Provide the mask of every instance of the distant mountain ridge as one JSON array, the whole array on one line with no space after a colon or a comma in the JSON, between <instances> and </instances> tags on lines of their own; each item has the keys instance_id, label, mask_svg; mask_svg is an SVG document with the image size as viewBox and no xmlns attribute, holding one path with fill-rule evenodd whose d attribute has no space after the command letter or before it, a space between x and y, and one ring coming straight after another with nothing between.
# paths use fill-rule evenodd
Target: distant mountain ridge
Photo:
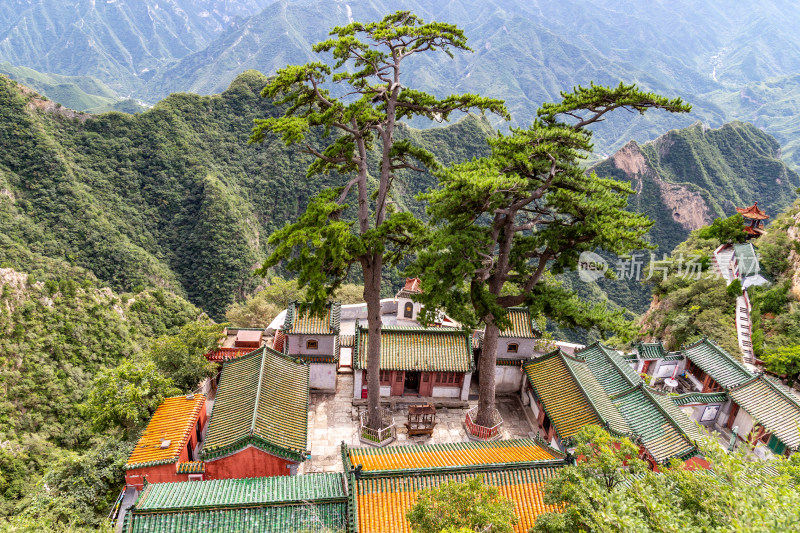
<instances>
[{"instance_id":1,"label":"distant mountain ridge","mask_svg":"<svg viewBox=\"0 0 800 533\"><path fill-rule=\"evenodd\" d=\"M414 84L433 93L475 92L506 99L515 121L510 125L528 126L541 102L558 100L560 91L578 84L632 82L659 93L682 97L694 105L694 117L653 114L645 117L615 117L598 129L595 140L599 154L611 154L630 140L647 141L670 129L686 127L699 118L715 128L731 120L750 120L752 104L747 94L769 79L777 91L758 111L758 124L787 144L800 137L800 122L787 120L787 109L794 108L794 97L780 98L781 91L795 94L792 77L800 68L800 4L785 0L639 2L635 0L566 0L559 2L508 0L456 0L445 3L422 0L353 0L349 1L295 0L176 0L169 2L118 0L97 4L89 0L13 0L0 6L0 60L46 73L95 76L122 96L154 103L173 92L221 93L242 70L256 69L268 74L290 63L301 63L313 57L309 45L324 38L332 26L354 20L371 21L397 9L411 9L427 20L449 21L462 27L476 53L420 59L407 74ZM791 145L786 152L792 165L800 165L800 156Z\"/></svg>"}]
</instances>

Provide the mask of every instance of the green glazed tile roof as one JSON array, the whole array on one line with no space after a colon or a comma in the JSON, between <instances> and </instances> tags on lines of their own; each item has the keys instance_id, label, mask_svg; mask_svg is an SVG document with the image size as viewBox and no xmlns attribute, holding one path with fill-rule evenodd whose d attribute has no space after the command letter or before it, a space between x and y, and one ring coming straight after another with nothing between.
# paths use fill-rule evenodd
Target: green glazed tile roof
<instances>
[{"instance_id":1,"label":"green glazed tile roof","mask_svg":"<svg viewBox=\"0 0 800 533\"><path fill-rule=\"evenodd\" d=\"M468 331L451 328L393 327L384 326L381 331L381 356L380 369L387 370L443 371L450 372L471 372L473 368L471 337ZM354 369L367 369L367 348L368 333L366 327L356 327L356 345L353 361Z\"/></svg>"},{"instance_id":2,"label":"green glazed tile roof","mask_svg":"<svg viewBox=\"0 0 800 533\"><path fill-rule=\"evenodd\" d=\"M612 400L628 423L634 434L640 438L641 442L657 462L662 463L673 457L682 457L694 452L696 448L693 442L699 435L695 427L690 425L692 421L670 401L668 396L661 396L649 390L643 383L625 392L612 396Z\"/></svg>"},{"instance_id":3,"label":"green glazed tile roof","mask_svg":"<svg viewBox=\"0 0 800 533\"><path fill-rule=\"evenodd\" d=\"M341 306L339 302L328 302L325 310L321 316L316 316L303 304L297 301L293 301L289 303L284 324L282 328L284 332L291 334L316 335L334 335L339 333L341 317Z\"/></svg>"},{"instance_id":4,"label":"green glazed tile roof","mask_svg":"<svg viewBox=\"0 0 800 533\"><path fill-rule=\"evenodd\" d=\"M609 429L619 434L626 434L630 432L630 428L624 418L605 392L602 386L592 372L588 364L583 360L565 355L565 360L569 365L577 379L578 383L586 394L603 421L608 424Z\"/></svg>"},{"instance_id":5,"label":"green glazed tile roof","mask_svg":"<svg viewBox=\"0 0 800 533\"><path fill-rule=\"evenodd\" d=\"M189 462L180 462L176 464L176 473L181 474L188 474L205 473L205 463L201 461L191 461Z\"/></svg>"},{"instance_id":6,"label":"green glazed tile roof","mask_svg":"<svg viewBox=\"0 0 800 533\"><path fill-rule=\"evenodd\" d=\"M764 376L758 376L728 391L732 400L771 432L787 446L793 450L800 448L800 403L793 393L772 382Z\"/></svg>"},{"instance_id":7,"label":"green glazed tile roof","mask_svg":"<svg viewBox=\"0 0 800 533\"><path fill-rule=\"evenodd\" d=\"M252 445L269 453L295 461L303 461L307 454L308 390L309 376L309 366L267 347L262 347L243 357L225 363L208 427L206 440L201 453L204 461L233 453L247 446Z\"/></svg>"},{"instance_id":8,"label":"green glazed tile roof","mask_svg":"<svg viewBox=\"0 0 800 533\"><path fill-rule=\"evenodd\" d=\"M699 403L701 404L716 403L721 403L728 400L728 394L724 392L706 393L694 392L690 392L677 396L672 396L671 399L675 405L680 406Z\"/></svg>"},{"instance_id":9,"label":"green glazed tile roof","mask_svg":"<svg viewBox=\"0 0 800 533\"><path fill-rule=\"evenodd\" d=\"M578 385L577 381L564 360L560 351L556 351L526 363L523 367L529 382L534 389L552 423L560 437L566 439L575 435L583 426L593 424L602 424L602 420Z\"/></svg>"},{"instance_id":10,"label":"green glazed tile roof","mask_svg":"<svg viewBox=\"0 0 800 533\"><path fill-rule=\"evenodd\" d=\"M533 322L528 309L521 307L508 308L508 318L511 322L511 327L500 331L499 335L501 338L505 337L516 338L538 338L538 331Z\"/></svg>"},{"instance_id":11,"label":"green glazed tile roof","mask_svg":"<svg viewBox=\"0 0 800 533\"><path fill-rule=\"evenodd\" d=\"M725 388L733 387L752 379L755 375L710 339L704 338L692 344L682 347L687 357L720 385Z\"/></svg>"},{"instance_id":12,"label":"green glazed tile roof","mask_svg":"<svg viewBox=\"0 0 800 533\"><path fill-rule=\"evenodd\" d=\"M614 415L615 409L597 381L588 369L585 362L573 358L565 354L560 349L522 365L529 382L534 389L559 436L563 439L571 438L584 426L592 424L602 425L604 421L603 414L614 419L618 426L626 426L618 412ZM598 404L603 406L601 414Z\"/></svg>"},{"instance_id":13,"label":"green glazed tile roof","mask_svg":"<svg viewBox=\"0 0 800 533\"><path fill-rule=\"evenodd\" d=\"M742 278L758 274L760 269L758 259L752 243L748 243L744 244L737 244L733 246L738 265L739 273Z\"/></svg>"},{"instance_id":14,"label":"green glazed tile roof","mask_svg":"<svg viewBox=\"0 0 800 533\"><path fill-rule=\"evenodd\" d=\"M307 504L249 508L222 509L141 514L127 513L123 527L124 533L198 533L221 532L250 533L286 533L290 532L323 533L346 531L347 525L347 503L337 503Z\"/></svg>"},{"instance_id":15,"label":"green glazed tile roof","mask_svg":"<svg viewBox=\"0 0 800 533\"><path fill-rule=\"evenodd\" d=\"M662 342L648 343L641 342L634 345L640 359L661 359L667 356L668 352L664 348Z\"/></svg>"},{"instance_id":16,"label":"green glazed tile roof","mask_svg":"<svg viewBox=\"0 0 800 533\"><path fill-rule=\"evenodd\" d=\"M144 511L234 507L250 506L264 504L277 504L296 503L306 501L334 501L346 499L342 474L336 473L288 476L278 476L240 479L230 479L150 484L142 491L135 505L137 511Z\"/></svg>"},{"instance_id":17,"label":"green glazed tile roof","mask_svg":"<svg viewBox=\"0 0 800 533\"><path fill-rule=\"evenodd\" d=\"M126 514L123 531L136 533L230 531L237 532L270 533L302 531L312 532L345 531L347 523L347 495L342 474L310 474L297 476L278 476L257 478L150 484L142 491L132 511Z\"/></svg>"},{"instance_id":18,"label":"green glazed tile roof","mask_svg":"<svg viewBox=\"0 0 800 533\"><path fill-rule=\"evenodd\" d=\"M641 378L628 362L615 351L599 343L595 343L575 352L576 356L585 359L591 371L607 394L611 395L628 390L642 382Z\"/></svg>"}]
</instances>

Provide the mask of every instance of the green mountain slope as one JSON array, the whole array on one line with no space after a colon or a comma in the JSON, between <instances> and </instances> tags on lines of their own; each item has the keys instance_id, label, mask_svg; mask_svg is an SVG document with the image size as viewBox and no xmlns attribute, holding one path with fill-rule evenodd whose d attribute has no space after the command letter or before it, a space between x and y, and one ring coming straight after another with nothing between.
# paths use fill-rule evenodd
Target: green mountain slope
<instances>
[{"instance_id":1,"label":"green mountain slope","mask_svg":"<svg viewBox=\"0 0 800 533\"><path fill-rule=\"evenodd\" d=\"M5 62L0 64L0 73L36 91L40 94L62 105L71 109L93 113L100 113L110 111L118 111L134 113L143 111L147 108L132 100L121 100L117 97L115 92L102 82L90 76L70 76L42 73L26 67L17 67Z\"/></svg>"},{"instance_id":2,"label":"green mountain slope","mask_svg":"<svg viewBox=\"0 0 800 533\"><path fill-rule=\"evenodd\" d=\"M717 129L711 129L699 123L687 128L670 132L642 145L632 142L592 169L599 174L629 182L637 192L630 204L634 210L648 214L656 223L650 233L653 243L658 245L660 253L667 253L688 237L689 232L708 224L716 217L734 215L736 207L750 206L756 201L769 213L776 214L786 208L796 197L795 191L800 185L800 176L782 161L780 144L769 135L748 123L734 122Z\"/></svg>"},{"instance_id":3,"label":"green mountain slope","mask_svg":"<svg viewBox=\"0 0 800 533\"><path fill-rule=\"evenodd\" d=\"M268 234L297 217L321 187L343 182L339 175L305 177L309 158L273 138L260 145L247 145L254 118L274 115L280 110L258 95L267 78L253 71L239 76L224 94L209 97L176 93L142 114L109 113L93 117L61 108L0 76L0 140L5 148L0 156L0 233L36 253L65 260L90 271L117 290L130 290L137 287L166 287L190 299L214 317L221 317L231 301L252 291L259 282L250 272L263 261ZM485 138L492 133L486 120L472 117L446 128L422 132L406 129L402 132L435 151L443 162L466 159L486 152ZM397 201L420 211L409 198L435 182L430 175L400 175L405 193ZM13 254L0 259L14 262Z\"/></svg>"},{"instance_id":4,"label":"green mountain slope","mask_svg":"<svg viewBox=\"0 0 800 533\"><path fill-rule=\"evenodd\" d=\"M772 216L776 216L797 198L796 188L800 185L800 176L788 167L781 158L780 146L775 139L750 124L734 122L717 129L710 129L698 123L688 128L670 131L654 141L642 145L632 141L614 155L589 169L601 175L629 182L637 193L629 199L630 209L647 214L655 223L649 234L650 241L659 247L651 253L659 260L690 236L690 232L711 223L715 218L735 214L735 207L751 206L755 201ZM574 276L569 277L567 282L588 300L607 300L638 314L646 312L651 302L653 284L642 282L649 278L663 275L660 270L649 270L650 251L642 251L629 258L608 258L609 267L618 275L618 279L600 279L589 284ZM589 339L581 334L571 334L575 338Z\"/></svg>"},{"instance_id":5,"label":"green mountain slope","mask_svg":"<svg viewBox=\"0 0 800 533\"><path fill-rule=\"evenodd\" d=\"M800 321L800 245L798 229L800 222L800 206L796 201L781 213L773 213L772 219L766 227L766 234L753 241L758 255L761 273L772 282L768 286L747 288L751 304L752 344L756 357L763 358L783 347L800 345L800 330L796 327ZM704 335L713 338L733 354L740 354L735 326L736 296L741 293L727 290L725 281L710 269L699 279L683 275L676 269L672 269L668 277L656 280L653 290L654 296L648 312L641 317L642 335L648 339L662 338L670 350ZM675 248L673 255L697 255L705 258L710 268L713 252L721 243L719 239L695 230L687 239Z\"/></svg>"}]
</instances>

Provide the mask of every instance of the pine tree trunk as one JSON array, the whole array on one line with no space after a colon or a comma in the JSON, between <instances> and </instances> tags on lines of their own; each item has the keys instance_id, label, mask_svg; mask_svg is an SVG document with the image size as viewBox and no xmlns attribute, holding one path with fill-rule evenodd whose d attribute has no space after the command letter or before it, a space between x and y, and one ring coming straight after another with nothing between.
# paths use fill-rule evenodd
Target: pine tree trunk
<instances>
[{"instance_id":1,"label":"pine tree trunk","mask_svg":"<svg viewBox=\"0 0 800 533\"><path fill-rule=\"evenodd\" d=\"M486 324L479 368L479 395L478 408L475 420L476 424L486 427L491 427L493 424L493 415L495 407L495 371L499 330L493 320L486 320Z\"/></svg>"},{"instance_id":2,"label":"pine tree trunk","mask_svg":"<svg viewBox=\"0 0 800 533\"><path fill-rule=\"evenodd\" d=\"M367 307L368 335L367 351L368 357L367 363L368 417L368 426L373 429L381 429L380 408L380 372L381 320L380 297L382 258L381 254L374 254L368 266L364 268L364 296Z\"/></svg>"}]
</instances>

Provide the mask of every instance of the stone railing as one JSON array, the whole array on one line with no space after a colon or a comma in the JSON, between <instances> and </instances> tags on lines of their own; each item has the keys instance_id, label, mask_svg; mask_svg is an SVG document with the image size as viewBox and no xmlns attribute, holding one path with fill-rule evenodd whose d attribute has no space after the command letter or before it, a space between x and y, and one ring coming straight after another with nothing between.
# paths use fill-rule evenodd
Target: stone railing
<instances>
[{"instance_id":1,"label":"stone railing","mask_svg":"<svg viewBox=\"0 0 800 533\"><path fill-rule=\"evenodd\" d=\"M380 408L381 428L376 430L367 426L368 416L368 411L363 411L360 415L360 442L375 446L384 446L395 440L396 436L396 428L391 411L385 408Z\"/></svg>"},{"instance_id":2,"label":"stone railing","mask_svg":"<svg viewBox=\"0 0 800 533\"><path fill-rule=\"evenodd\" d=\"M491 426L483 426L475 423L474 418L477 413L478 407L474 407L468 411L465 417L465 427L467 432L467 436L471 439L478 440L492 440L500 437L503 420L497 409L493 409Z\"/></svg>"}]
</instances>

